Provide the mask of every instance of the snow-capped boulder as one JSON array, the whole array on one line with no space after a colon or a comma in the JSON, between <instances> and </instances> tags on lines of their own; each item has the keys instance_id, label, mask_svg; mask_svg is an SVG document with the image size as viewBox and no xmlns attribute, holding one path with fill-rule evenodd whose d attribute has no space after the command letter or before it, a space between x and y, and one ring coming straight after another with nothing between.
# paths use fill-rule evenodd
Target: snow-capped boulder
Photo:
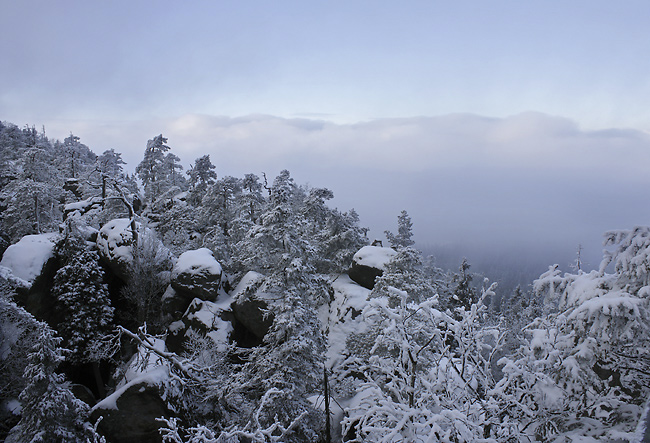
<instances>
[{"instance_id":1,"label":"snow-capped boulder","mask_svg":"<svg viewBox=\"0 0 650 443\"><path fill-rule=\"evenodd\" d=\"M218 261L214 257L211 251L205 247L197 250L187 251L180 256L173 267L171 277L171 284L163 296L162 301L162 312L172 320L179 320L195 297L201 300L216 301L220 296L223 298L227 297L226 290L230 289L227 277Z\"/></svg>"},{"instance_id":2,"label":"snow-capped boulder","mask_svg":"<svg viewBox=\"0 0 650 443\"><path fill-rule=\"evenodd\" d=\"M130 219L123 218L112 220L105 224L99 231L97 238L97 246L101 257L108 265L114 273L124 280L126 279L128 266L133 262L133 251L134 239ZM136 224L137 229L140 229L139 224Z\"/></svg>"},{"instance_id":3,"label":"snow-capped boulder","mask_svg":"<svg viewBox=\"0 0 650 443\"><path fill-rule=\"evenodd\" d=\"M396 255L396 251L390 248L375 246L364 246L354 255L351 267L349 271L349 276L353 281L366 288L371 289L374 287L375 279L383 274L386 264Z\"/></svg>"},{"instance_id":4,"label":"snow-capped boulder","mask_svg":"<svg viewBox=\"0 0 650 443\"><path fill-rule=\"evenodd\" d=\"M37 278L42 274L46 264L54 258L54 250L57 237L57 233L47 233L49 234L28 235L24 237L15 244L8 247L3 255L0 265L10 269L13 275L25 281L31 286Z\"/></svg>"},{"instance_id":5,"label":"snow-capped boulder","mask_svg":"<svg viewBox=\"0 0 650 443\"><path fill-rule=\"evenodd\" d=\"M226 320L224 314L229 309L230 301L229 299L219 303L215 303L195 298L190 305L180 320L174 322L169 326L166 344L170 351L180 354L183 350L184 343L191 331L195 332L204 337L210 338L214 343L219 351L225 351L228 346L231 333L233 329L231 322Z\"/></svg>"},{"instance_id":6,"label":"snow-capped boulder","mask_svg":"<svg viewBox=\"0 0 650 443\"><path fill-rule=\"evenodd\" d=\"M162 367L145 374L126 384L117 390L111 395L95 405L92 409L90 419L94 423L101 417L98 427L99 433L112 443L157 443L162 441L159 431L161 423L155 419L162 417L170 417L171 413L165 401L162 399L159 386L168 375L167 369Z\"/></svg>"},{"instance_id":7,"label":"snow-capped boulder","mask_svg":"<svg viewBox=\"0 0 650 443\"><path fill-rule=\"evenodd\" d=\"M192 298L198 298L202 300L215 301L217 298L222 288L222 268L209 249L205 248L187 251L180 255L172 270L171 281L171 285L176 292Z\"/></svg>"},{"instance_id":8,"label":"snow-capped boulder","mask_svg":"<svg viewBox=\"0 0 650 443\"><path fill-rule=\"evenodd\" d=\"M266 299L270 296L261 290L261 286L265 278L263 275L253 271L249 271L242 279L233 291L232 295L234 302L230 305L236 321L254 336L261 341L268 331L273 323L273 316L268 311L268 304Z\"/></svg>"},{"instance_id":9,"label":"snow-capped boulder","mask_svg":"<svg viewBox=\"0 0 650 443\"><path fill-rule=\"evenodd\" d=\"M17 289L16 301L39 320L51 322L55 318L54 301L50 294L50 290L57 267L58 261L54 251L57 236L54 232L49 234L29 235L24 237L17 243L7 248L0 263L0 275Z\"/></svg>"},{"instance_id":10,"label":"snow-capped boulder","mask_svg":"<svg viewBox=\"0 0 650 443\"><path fill-rule=\"evenodd\" d=\"M97 403L91 410L91 420L94 424L101 416L98 430L110 443L157 443L162 441L158 430L162 424L156 418L172 416L167 404L162 397L163 385L170 377L169 366L168 362L160 358L155 354L140 346L128 363L123 377L117 385L117 389L110 395ZM154 338L151 344L156 350L163 352L168 351L163 340Z\"/></svg>"}]
</instances>

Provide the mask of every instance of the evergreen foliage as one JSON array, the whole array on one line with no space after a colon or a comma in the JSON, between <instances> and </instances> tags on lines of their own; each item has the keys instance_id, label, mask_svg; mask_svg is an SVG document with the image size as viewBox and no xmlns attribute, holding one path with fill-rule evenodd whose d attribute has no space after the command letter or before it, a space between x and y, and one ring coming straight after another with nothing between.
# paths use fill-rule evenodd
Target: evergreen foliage
<instances>
[{"instance_id":1,"label":"evergreen foliage","mask_svg":"<svg viewBox=\"0 0 650 443\"><path fill-rule=\"evenodd\" d=\"M496 295L496 284L477 284L465 258L456 273L440 269L413 247L413 224L406 210L399 213L397 234L385 233L396 252L370 292L344 277L354 253L369 242L355 211L341 212L328 206L332 190L297 185L285 169L270 184L253 173L240 178L217 173L207 154L198 158L185 175L162 134L150 140L136 172L144 187L146 209L138 208L139 190L134 175L124 175L122 155L110 149L97 157L72 134L62 142L52 141L34 129L0 122L0 229L16 241L25 234L63 230L54 277L33 290L0 267L0 399L2 408L0 436L11 442L100 441L87 422L88 407L75 398L57 368L65 355L70 373L121 349L127 359L137 347L136 357L120 365L114 359L110 364L116 375L108 385L121 387L128 377L144 377L156 385L171 416L160 420L164 441L181 443L322 441L331 411L319 410L320 398L333 396L344 409L332 430L347 441L474 441L478 442L575 441L635 441L634 430L650 392L650 228L642 227L606 233L607 250L599 271L563 273L556 264L535 281L531 291L518 287L497 311L488 312L489 300ZM179 305L187 301L170 289L172 264L183 252L207 246L235 285L247 271L256 271L254 283L241 285L237 299L251 298L260 318L273 319L263 339L247 349L232 338L246 327L227 307L224 283L208 311L187 311L182 320L162 318L163 294ZM96 229L119 216L131 241L111 245L127 268L117 271L95 248ZM63 340L12 301L41 295L52 295L60 319L53 326ZM172 330L183 330L180 355L166 349L163 340L147 333L171 334ZM22 406L20 419L6 406Z\"/></svg>"},{"instance_id":2,"label":"evergreen foliage","mask_svg":"<svg viewBox=\"0 0 650 443\"><path fill-rule=\"evenodd\" d=\"M113 329L113 319L114 309L111 304L107 286L104 282L104 272L100 266L98 252L89 250L82 250L73 255L66 265L59 269L55 275L52 295L57 299L57 308L65 320L57 327L65 342L65 346L70 352L68 359L73 362L98 361L98 357L92 354L100 340Z\"/></svg>"},{"instance_id":3,"label":"evergreen foliage","mask_svg":"<svg viewBox=\"0 0 650 443\"><path fill-rule=\"evenodd\" d=\"M6 441L12 443L36 442L51 443L70 443L75 442L86 443L92 436L92 432L86 423L89 410L87 405L74 397L68 388L63 376L56 373L56 369L63 360L59 347L62 338L55 337L50 328L43 324L39 336L29 357L29 362L23 374L28 383L19 396L22 406L21 421L13 428Z\"/></svg>"}]
</instances>

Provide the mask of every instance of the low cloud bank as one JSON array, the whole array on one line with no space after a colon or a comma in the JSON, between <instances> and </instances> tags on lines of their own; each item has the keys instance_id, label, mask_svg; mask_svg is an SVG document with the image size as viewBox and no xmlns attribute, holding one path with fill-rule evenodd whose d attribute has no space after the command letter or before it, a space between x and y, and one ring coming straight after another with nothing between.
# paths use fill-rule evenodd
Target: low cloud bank
<instances>
[{"instance_id":1,"label":"low cloud bank","mask_svg":"<svg viewBox=\"0 0 650 443\"><path fill-rule=\"evenodd\" d=\"M608 229L625 228L650 222L649 188L650 134L631 129L582 130L573 120L531 112L504 118L491 118L468 114L377 120L352 124L337 124L322 120L254 115L236 118L188 114L177 119L134 122L60 122L48 126L65 131L64 136L71 130L98 153L111 147L122 153L132 171L141 159L147 139L162 132L169 140L169 144L187 167L196 158L208 152L220 176L266 172L270 179L284 167L290 170L298 183L330 187L336 194L333 204L344 210L355 207L374 236L381 237L385 229L395 230L396 215L403 209L408 210L414 221L416 240L430 245L463 244L486 253L514 250L544 253L554 250L563 261L582 243L590 262L598 261L602 233Z\"/></svg>"}]
</instances>

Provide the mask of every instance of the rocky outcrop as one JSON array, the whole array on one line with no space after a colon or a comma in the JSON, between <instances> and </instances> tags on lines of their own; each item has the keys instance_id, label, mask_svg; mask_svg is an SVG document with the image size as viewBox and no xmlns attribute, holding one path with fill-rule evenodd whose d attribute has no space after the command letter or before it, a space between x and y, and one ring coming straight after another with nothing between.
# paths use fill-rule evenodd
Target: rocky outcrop
<instances>
[{"instance_id":1,"label":"rocky outcrop","mask_svg":"<svg viewBox=\"0 0 650 443\"><path fill-rule=\"evenodd\" d=\"M166 341L167 348L171 351L180 354L185 350L184 347L189 334L193 332L202 337L206 337L211 339L219 351L226 351L228 345L230 340L230 335L233 329L230 319L231 314L227 310L229 303L229 299L223 302L218 304L196 298L193 300L180 320L174 322L169 326Z\"/></svg>"},{"instance_id":2,"label":"rocky outcrop","mask_svg":"<svg viewBox=\"0 0 650 443\"><path fill-rule=\"evenodd\" d=\"M133 260L133 254L134 238L131 226L131 219L115 219L105 224L99 231L96 242L100 256L109 268L123 281L127 281L128 269ZM140 225L136 223L136 229L140 229Z\"/></svg>"},{"instance_id":3,"label":"rocky outcrop","mask_svg":"<svg viewBox=\"0 0 650 443\"><path fill-rule=\"evenodd\" d=\"M180 255L172 270L171 285L177 293L193 298L198 298L202 300L215 301L217 298L222 287L222 268L209 249L205 248L187 251Z\"/></svg>"},{"instance_id":4,"label":"rocky outcrop","mask_svg":"<svg viewBox=\"0 0 650 443\"><path fill-rule=\"evenodd\" d=\"M201 249L188 251L182 254L178 259L172 270L170 286L164 294L162 302L162 309L164 314L174 320L180 319L195 298L202 300L214 302L220 297L227 297L226 291L229 287L226 275L210 250L206 248Z\"/></svg>"},{"instance_id":5,"label":"rocky outcrop","mask_svg":"<svg viewBox=\"0 0 650 443\"><path fill-rule=\"evenodd\" d=\"M242 326L251 334L261 341L268 332L273 322L273 315L268 310L267 295L260 289L265 277L261 274L251 271L244 276L233 292L233 297L234 301L231 305L231 309L238 324Z\"/></svg>"},{"instance_id":6,"label":"rocky outcrop","mask_svg":"<svg viewBox=\"0 0 650 443\"><path fill-rule=\"evenodd\" d=\"M350 279L362 286L368 289L373 289L376 278L382 275L386 265L397 252L391 248L387 248L376 246L365 246L354 255L349 274Z\"/></svg>"},{"instance_id":7,"label":"rocky outcrop","mask_svg":"<svg viewBox=\"0 0 650 443\"><path fill-rule=\"evenodd\" d=\"M53 299L50 295L50 291L55 274L58 268L58 260L54 252L56 241L59 236L55 233L30 235L24 237L15 244L8 247L3 255L0 266L4 267L3 275L16 283L16 301L39 320L54 324L58 324L58 319L54 318L56 312Z\"/></svg>"}]
</instances>

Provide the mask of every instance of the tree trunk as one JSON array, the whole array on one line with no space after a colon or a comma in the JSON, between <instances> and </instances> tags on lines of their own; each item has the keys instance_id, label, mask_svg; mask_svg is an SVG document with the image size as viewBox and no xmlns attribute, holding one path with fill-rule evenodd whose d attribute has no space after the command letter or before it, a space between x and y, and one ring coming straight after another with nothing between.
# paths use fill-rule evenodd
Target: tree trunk
<instances>
[{"instance_id":1,"label":"tree trunk","mask_svg":"<svg viewBox=\"0 0 650 443\"><path fill-rule=\"evenodd\" d=\"M330 397L329 392L328 373L327 368L324 364L324 390L325 406L326 426L325 443L331 443L331 435L330 428L331 430L330 415Z\"/></svg>"},{"instance_id":2,"label":"tree trunk","mask_svg":"<svg viewBox=\"0 0 650 443\"><path fill-rule=\"evenodd\" d=\"M39 213L39 209L38 194L34 194L34 213L35 225L36 233L40 234L41 233L40 226Z\"/></svg>"},{"instance_id":3,"label":"tree trunk","mask_svg":"<svg viewBox=\"0 0 650 443\"><path fill-rule=\"evenodd\" d=\"M103 399L106 395L106 393L103 381L101 376L99 364L98 362L92 362L94 376L99 396L99 398Z\"/></svg>"}]
</instances>

